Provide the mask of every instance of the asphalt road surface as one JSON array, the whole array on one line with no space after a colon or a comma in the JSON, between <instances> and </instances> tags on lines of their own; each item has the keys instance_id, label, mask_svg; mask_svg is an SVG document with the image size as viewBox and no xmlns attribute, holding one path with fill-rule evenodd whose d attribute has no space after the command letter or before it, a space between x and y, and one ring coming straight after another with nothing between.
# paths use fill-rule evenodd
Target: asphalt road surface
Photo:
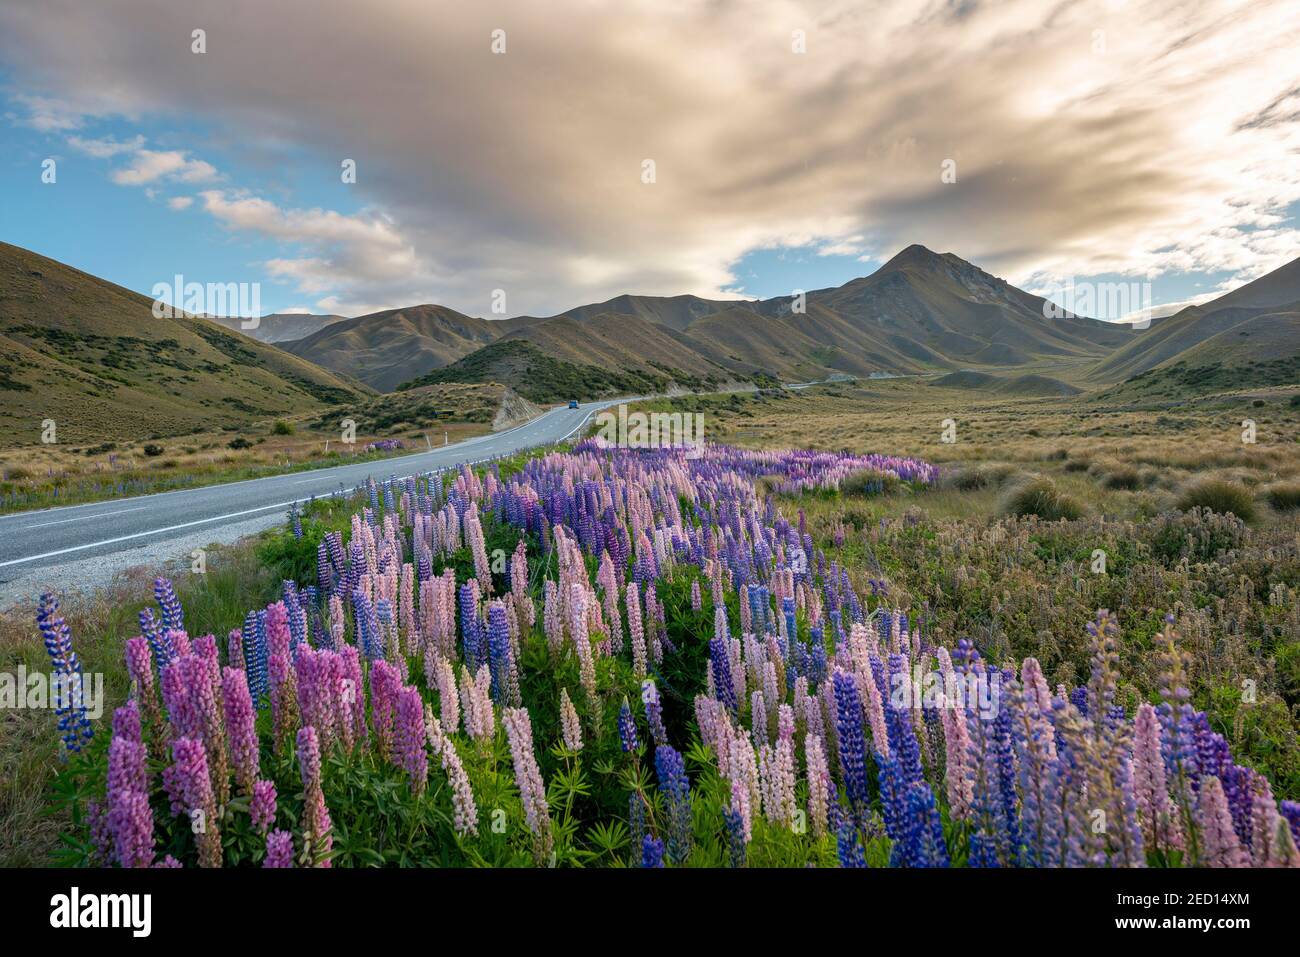
<instances>
[{"instance_id":1,"label":"asphalt road surface","mask_svg":"<svg viewBox=\"0 0 1300 957\"><path fill-rule=\"evenodd\" d=\"M41 568L54 568L99 557L118 567L131 549L152 555L172 540L192 542L196 533L215 534L219 529L286 512L291 504L358 486L373 476L377 482L395 475L400 478L470 462L476 462L563 440L575 434L597 411L629 399L618 399L582 404L579 409L555 408L516 428L409 455L231 483L0 516L0 584Z\"/></svg>"}]
</instances>

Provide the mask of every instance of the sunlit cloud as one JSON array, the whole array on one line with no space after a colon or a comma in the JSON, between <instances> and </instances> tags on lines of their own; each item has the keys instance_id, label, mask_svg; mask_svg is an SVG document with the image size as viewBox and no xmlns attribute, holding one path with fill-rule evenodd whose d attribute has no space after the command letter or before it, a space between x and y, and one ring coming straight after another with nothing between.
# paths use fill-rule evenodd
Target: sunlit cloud
<instances>
[{"instance_id":1,"label":"sunlit cloud","mask_svg":"<svg viewBox=\"0 0 1300 957\"><path fill-rule=\"evenodd\" d=\"M354 158L358 214L273 194L254 178L200 196L198 207L229 230L271 239L285 248L263 265L270 275L335 308L429 300L485 315L494 289L508 292L511 312L543 314L624 292L723 295L739 287L736 265L751 250L804 246L815 254L877 259L913 242L956 253L1020 285L1113 273L1153 282L1190 273L1227 273L1230 286L1296 258L1300 235L1287 209L1300 200L1300 7L1285 0L939 3L563 0L432 7L424 0L377 0L362 14L348 0L321 0L310 8L267 6L242 19L214 0L178 6L127 0L101 10L68 0L18 0L0 8L0 58L31 93L15 104L32 125L93 139L83 125L108 113L201 121L229 142L287 144L322 171ZM137 184L214 177L191 152L139 148L113 180ZM190 52L190 30L201 23L221 23L201 56ZM319 56L285 57L283 36ZM507 53L492 53L490 32L506 29ZM87 107L106 88L113 101Z\"/></svg>"}]
</instances>

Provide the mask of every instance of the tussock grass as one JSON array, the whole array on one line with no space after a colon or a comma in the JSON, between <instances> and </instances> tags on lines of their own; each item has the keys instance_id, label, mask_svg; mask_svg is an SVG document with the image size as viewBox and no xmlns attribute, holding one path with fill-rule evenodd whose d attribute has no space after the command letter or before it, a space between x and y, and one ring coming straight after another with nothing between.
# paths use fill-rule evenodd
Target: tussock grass
<instances>
[{"instance_id":1,"label":"tussock grass","mask_svg":"<svg viewBox=\"0 0 1300 957\"><path fill-rule=\"evenodd\" d=\"M1231 514L1248 522L1253 521L1256 516L1255 501L1250 491L1243 486L1226 478L1206 477L1195 481L1184 488L1177 500L1177 508L1183 512L1199 507L1221 514Z\"/></svg>"}]
</instances>

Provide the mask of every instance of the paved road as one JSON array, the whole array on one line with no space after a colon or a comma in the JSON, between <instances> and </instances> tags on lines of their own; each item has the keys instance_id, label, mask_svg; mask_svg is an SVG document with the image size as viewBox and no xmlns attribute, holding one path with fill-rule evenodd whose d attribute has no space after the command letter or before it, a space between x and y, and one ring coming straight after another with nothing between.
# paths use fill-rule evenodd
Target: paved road
<instances>
[{"instance_id":1,"label":"paved road","mask_svg":"<svg viewBox=\"0 0 1300 957\"><path fill-rule=\"evenodd\" d=\"M329 495L343 486L350 489L373 477L378 481L394 475L403 477L508 454L519 450L554 443L571 436L598 411L628 398L582 404L581 409L555 408L517 428L410 455L239 482L0 516L0 583L43 567L48 568L180 540L286 510L292 502Z\"/></svg>"}]
</instances>

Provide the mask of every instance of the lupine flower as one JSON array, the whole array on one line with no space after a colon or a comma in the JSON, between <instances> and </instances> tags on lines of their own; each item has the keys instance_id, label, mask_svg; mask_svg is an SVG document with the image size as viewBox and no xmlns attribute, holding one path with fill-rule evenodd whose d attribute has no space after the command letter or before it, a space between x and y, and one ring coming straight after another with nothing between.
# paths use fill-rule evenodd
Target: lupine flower
<instances>
[{"instance_id":1,"label":"lupine flower","mask_svg":"<svg viewBox=\"0 0 1300 957\"><path fill-rule=\"evenodd\" d=\"M626 698L625 698L620 709L618 717L618 728L621 746L624 753L636 752L639 746L635 723L630 707Z\"/></svg>"},{"instance_id":2,"label":"lupine flower","mask_svg":"<svg viewBox=\"0 0 1300 957\"><path fill-rule=\"evenodd\" d=\"M294 850L292 833L281 829L268 833L266 843L266 853L263 864L263 868L292 868Z\"/></svg>"},{"instance_id":3,"label":"lupine flower","mask_svg":"<svg viewBox=\"0 0 1300 957\"><path fill-rule=\"evenodd\" d=\"M425 747L426 733L424 723L423 703L417 687L406 687L398 693L395 722L394 745L396 763L408 774L413 792L421 794L427 781L428 763Z\"/></svg>"},{"instance_id":4,"label":"lupine flower","mask_svg":"<svg viewBox=\"0 0 1300 957\"><path fill-rule=\"evenodd\" d=\"M581 751L583 747L580 722L577 713L566 689L561 689L560 716L561 720L562 736L566 749L576 753Z\"/></svg>"},{"instance_id":5,"label":"lupine flower","mask_svg":"<svg viewBox=\"0 0 1300 957\"><path fill-rule=\"evenodd\" d=\"M468 777L451 740L445 737L437 719L433 715L431 706L426 705L424 718L427 738L432 751L439 759L450 784L454 813L453 825L459 835L477 835L477 811Z\"/></svg>"},{"instance_id":6,"label":"lupine flower","mask_svg":"<svg viewBox=\"0 0 1300 957\"><path fill-rule=\"evenodd\" d=\"M297 753L303 786L305 803L303 832L307 855L316 867L330 867L332 862L326 857L332 848L331 821L325 803L321 782L321 771L319 745L315 729L310 726L304 726L297 731Z\"/></svg>"},{"instance_id":7,"label":"lupine flower","mask_svg":"<svg viewBox=\"0 0 1300 957\"><path fill-rule=\"evenodd\" d=\"M265 833L274 822L277 810L277 794L274 782L267 780L256 780L253 786L250 803L250 816L254 825L260 832Z\"/></svg>"},{"instance_id":8,"label":"lupine flower","mask_svg":"<svg viewBox=\"0 0 1300 957\"><path fill-rule=\"evenodd\" d=\"M647 833L642 840L642 848L641 867L646 868L663 868L664 842Z\"/></svg>"},{"instance_id":9,"label":"lupine flower","mask_svg":"<svg viewBox=\"0 0 1300 957\"><path fill-rule=\"evenodd\" d=\"M227 737L231 759L238 785L246 793L250 793L259 775L259 745L254 724L255 716L244 670L227 667L223 670L222 697Z\"/></svg>"},{"instance_id":10,"label":"lupine flower","mask_svg":"<svg viewBox=\"0 0 1300 957\"><path fill-rule=\"evenodd\" d=\"M669 855L675 864L684 863L692 848L692 816L690 787L682 756L667 744L655 748L655 764L660 790L664 797L668 818L667 830Z\"/></svg>"},{"instance_id":11,"label":"lupine flower","mask_svg":"<svg viewBox=\"0 0 1300 957\"><path fill-rule=\"evenodd\" d=\"M83 685L84 678L80 661L72 646L71 633L63 617L58 614L59 602L51 593L41 595L37 616L37 624L43 636L46 650L51 660L54 681L56 710L59 730L65 747L69 753L78 753L94 734L88 718Z\"/></svg>"},{"instance_id":12,"label":"lupine flower","mask_svg":"<svg viewBox=\"0 0 1300 957\"><path fill-rule=\"evenodd\" d=\"M527 710L520 708L507 708L503 714L502 722L505 727L510 746L516 782L524 809L525 821L535 840L535 857L539 863L549 856L552 844L549 815L544 785L533 750L531 722Z\"/></svg>"},{"instance_id":13,"label":"lupine flower","mask_svg":"<svg viewBox=\"0 0 1300 957\"><path fill-rule=\"evenodd\" d=\"M150 653L146 640L141 635L127 640L125 644L125 655L128 675L132 685L132 696L140 703L143 714L151 726L157 727L159 723L158 705Z\"/></svg>"},{"instance_id":14,"label":"lupine flower","mask_svg":"<svg viewBox=\"0 0 1300 957\"><path fill-rule=\"evenodd\" d=\"M201 867L220 867L222 860L221 839L218 824L217 807L209 774L206 752L201 740L181 737L173 742L174 763L171 767L173 811L187 814L199 848L199 863Z\"/></svg>"}]
</instances>

